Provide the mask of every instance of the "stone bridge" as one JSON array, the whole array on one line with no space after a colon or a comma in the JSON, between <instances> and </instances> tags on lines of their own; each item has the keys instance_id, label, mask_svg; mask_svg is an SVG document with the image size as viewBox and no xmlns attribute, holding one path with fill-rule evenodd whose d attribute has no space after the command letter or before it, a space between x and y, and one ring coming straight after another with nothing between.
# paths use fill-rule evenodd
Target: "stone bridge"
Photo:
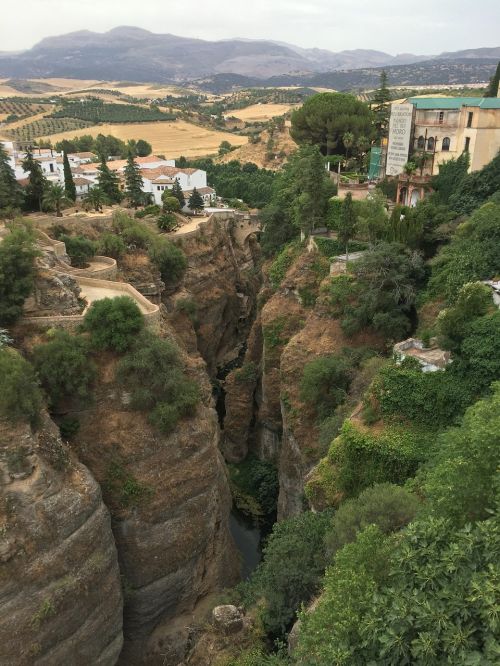
<instances>
[{"instance_id":1,"label":"stone bridge","mask_svg":"<svg viewBox=\"0 0 500 666\"><path fill-rule=\"evenodd\" d=\"M261 232L261 226L260 221L256 215L246 214L235 214L233 217L232 232L237 243L243 246L250 235Z\"/></svg>"}]
</instances>

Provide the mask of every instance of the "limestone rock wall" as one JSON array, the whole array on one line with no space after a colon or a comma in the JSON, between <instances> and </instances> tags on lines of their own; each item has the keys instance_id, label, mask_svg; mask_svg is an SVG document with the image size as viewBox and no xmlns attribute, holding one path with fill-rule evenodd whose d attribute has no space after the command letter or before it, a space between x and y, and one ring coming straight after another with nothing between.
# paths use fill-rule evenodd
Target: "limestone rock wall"
<instances>
[{"instance_id":1,"label":"limestone rock wall","mask_svg":"<svg viewBox=\"0 0 500 666\"><path fill-rule=\"evenodd\" d=\"M188 259L188 268L179 289L183 291L184 298L193 302L196 306L196 333L198 350L206 362L209 375L213 378L216 374L217 368L236 358L247 338L254 318L256 298L260 285L260 274L257 268L259 249L255 239L250 237L241 245L233 237L230 226L214 220L209 221L194 234L177 241ZM168 294L163 297L168 305Z\"/></svg>"},{"instance_id":2,"label":"limestone rock wall","mask_svg":"<svg viewBox=\"0 0 500 666\"><path fill-rule=\"evenodd\" d=\"M87 468L70 457L60 440L57 428L47 416L43 416L41 427L34 434L28 425L13 426L0 421L0 663L12 666L54 666L59 664L112 666L116 663L122 647L122 597L116 550L111 530L109 513L103 503L99 487Z\"/></svg>"},{"instance_id":3,"label":"limestone rock wall","mask_svg":"<svg viewBox=\"0 0 500 666\"><path fill-rule=\"evenodd\" d=\"M187 633L177 631L176 618L190 613L204 596L234 582L238 573L238 562L228 526L231 501L225 470L219 448L219 429L204 361L195 354L185 358L189 374L201 386L202 400L194 416L181 420L171 435L161 435L150 426L145 413L127 410L127 397L114 382L115 358L103 356L99 361L100 374L93 404L77 414L81 424L75 443L79 456L92 471L103 488L105 501L111 510L125 597L124 619L125 647L120 664L154 663L156 647L149 642L156 627L162 627L162 645L156 648L170 655L168 663L174 666L181 661L187 648ZM175 337L175 332L163 321L163 334Z\"/></svg>"}]
</instances>

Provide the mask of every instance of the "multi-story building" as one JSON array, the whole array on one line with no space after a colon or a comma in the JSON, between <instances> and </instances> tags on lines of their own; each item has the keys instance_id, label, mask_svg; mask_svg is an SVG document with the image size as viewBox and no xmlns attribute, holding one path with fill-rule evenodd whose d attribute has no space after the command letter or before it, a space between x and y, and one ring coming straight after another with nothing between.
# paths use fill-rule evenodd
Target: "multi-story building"
<instances>
[{"instance_id":1,"label":"multi-story building","mask_svg":"<svg viewBox=\"0 0 500 666\"><path fill-rule=\"evenodd\" d=\"M467 151L470 157L470 172L479 170L492 160L500 149L500 98L478 98L458 97L456 98L412 98L408 100L415 108L413 139L413 150L417 155L425 152L428 156L424 169L429 175L436 175L440 164Z\"/></svg>"},{"instance_id":2,"label":"multi-story building","mask_svg":"<svg viewBox=\"0 0 500 666\"><path fill-rule=\"evenodd\" d=\"M399 175L398 201L413 206L424 196L425 186L433 175L439 173L439 165L466 152L469 154L469 171L476 171L481 169L497 155L500 149L500 98L442 97L416 97L405 100L406 109L410 104L414 109L401 124L394 123L394 135L389 134L388 156L391 156L391 144L396 147L396 162L402 146L401 137L405 131L407 136L404 148L405 153L391 172L387 169L387 175ZM416 171L412 174L404 174L403 162L413 162L416 166ZM398 104L392 104L391 117L395 114L402 116Z\"/></svg>"}]
</instances>

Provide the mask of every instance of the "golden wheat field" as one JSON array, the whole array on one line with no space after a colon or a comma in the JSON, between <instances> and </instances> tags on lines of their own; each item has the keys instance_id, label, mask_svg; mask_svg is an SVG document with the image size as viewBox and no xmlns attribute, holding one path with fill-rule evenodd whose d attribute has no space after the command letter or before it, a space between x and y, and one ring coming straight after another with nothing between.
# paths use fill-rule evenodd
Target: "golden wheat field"
<instances>
[{"instance_id":1,"label":"golden wheat field","mask_svg":"<svg viewBox=\"0 0 500 666\"><path fill-rule=\"evenodd\" d=\"M80 130L66 132L45 137L54 144L63 139L68 139L85 134L95 136L100 133L112 135L123 140L134 139L143 139L151 143L154 153L164 155L168 158L175 158L183 155L190 158L199 157L216 153L222 141L228 141L233 145L240 146L247 143L247 138L229 133L210 130L179 120L173 122L163 122L120 124L108 124L98 125Z\"/></svg>"},{"instance_id":2,"label":"golden wheat field","mask_svg":"<svg viewBox=\"0 0 500 666\"><path fill-rule=\"evenodd\" d=\"M268 120L274 117L282 115L297 107L299 105L283 104L271 104L255 104L242 109L227 111L228 115L233 116L239 119L247 122Z\"/></svg>"}]
</instances>

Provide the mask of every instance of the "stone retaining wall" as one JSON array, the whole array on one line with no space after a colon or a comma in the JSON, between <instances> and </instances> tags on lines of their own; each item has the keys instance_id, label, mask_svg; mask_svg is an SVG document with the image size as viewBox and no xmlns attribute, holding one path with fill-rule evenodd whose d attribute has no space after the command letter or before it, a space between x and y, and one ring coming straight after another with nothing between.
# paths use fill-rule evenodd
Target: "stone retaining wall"
<instances>
[{"instance_id":1,"label":"stone retaining wall","mask_svg":"<svg viewBox=\"0 0 500 666\"><path fill-rule=\"evenodd\" d=\"M111 280L117 276L117 264L115 259L99 255L94 255L93 261L103 264L102 269L93 270L82 268L75 268L59 258L57 266L59 267L65 272L78 277L78 276L100 279Z\"/></svg>"},{"instance_id":2,"label":"stone retaining wall","mask_svg":"<svg viewBox=\"0 0 500 666\"><path fill-rule=\"evenodd\" d=\"M51 239L46 233L36 228L36 233L42 244L51 246L54 252L56 257L60 257L67 256L66 250L65 243L61 241Z\"/></svg>"},{"instance_id":3,"label":"stone retaining wall","mask_svg":"<svg viewBox=\"0 0 500 666\"><path fill-rule=\"evenodd\" d=\"M134 301L140 303L146 311L143 314L146 326L156 331L159 331L160 321L160 310L158 305L153 304L128 283L114 282L102 279L97 279L80 276L76 278L80 286L86 285L94 287L101 287L105 289L111 288L131 297ZM23 317L22 322L40 328L42 331L52 327L61 328L74 332L83 321L85 313L88 307L84 312L78 315L70 315L68 316L60 315L33 317Z\"/></svg>"}]
</instances>

